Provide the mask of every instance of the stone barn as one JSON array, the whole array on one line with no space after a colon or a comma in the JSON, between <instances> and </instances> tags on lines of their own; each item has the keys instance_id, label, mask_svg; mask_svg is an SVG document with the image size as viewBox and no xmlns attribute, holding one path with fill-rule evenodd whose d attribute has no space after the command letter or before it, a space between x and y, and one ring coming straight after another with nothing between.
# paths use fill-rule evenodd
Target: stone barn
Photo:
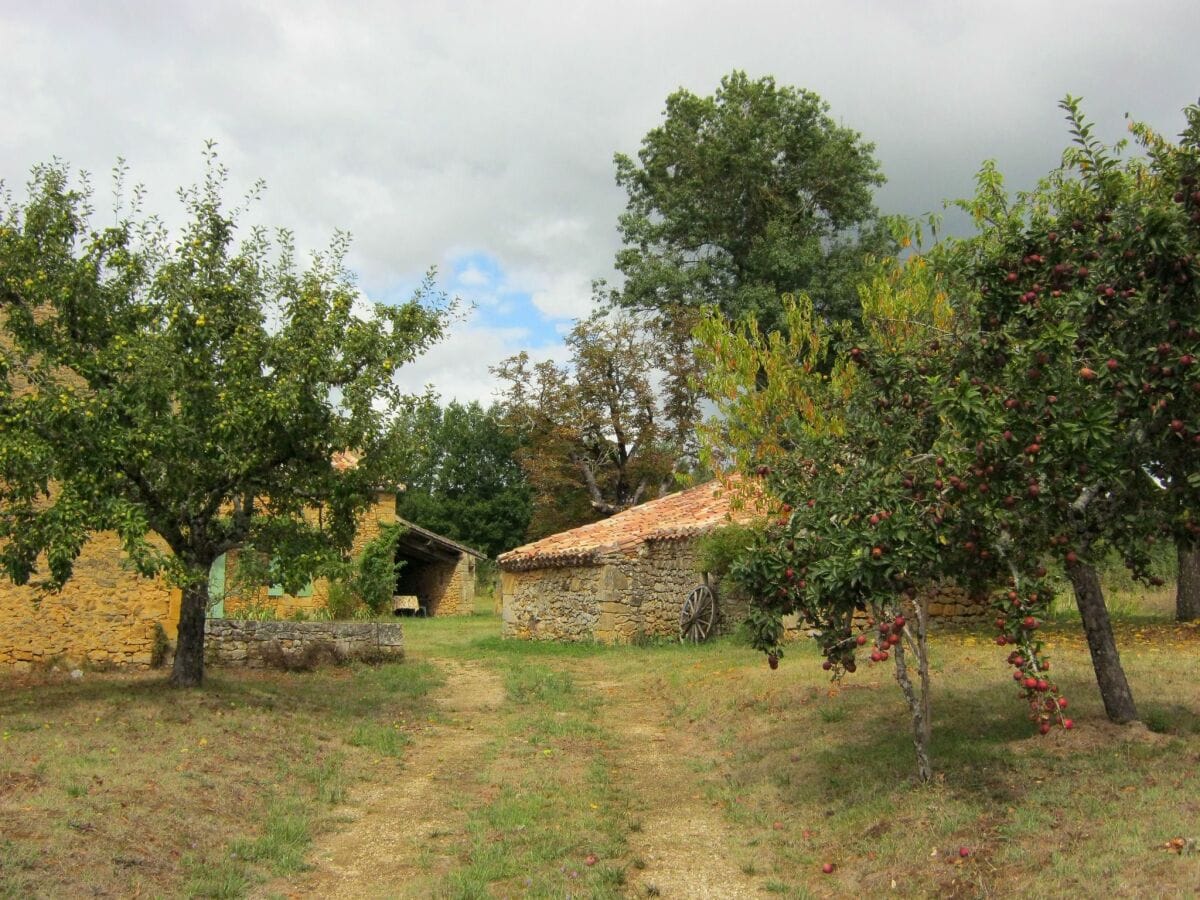
<instances>
[{"instance_id":1,"label":"stone barn","mask_svg":"<svg viewBox=\"0 0 1200 900\"><path fill-rule=\"evenodd\" d=\"M681 626L681 613L689 595L705 581L698 564L697 539L705 533L731 523L749 524L756 514L737 501L744 499L733 485L714 481L631 508L606 519L526 544L500 556L501 580L502 630L506 637L546 640L629 642L648 637L678 637ZM716 632L730 631L744 616L745 610L722 603L718 590Z\"/></svg>"}]
</instances>

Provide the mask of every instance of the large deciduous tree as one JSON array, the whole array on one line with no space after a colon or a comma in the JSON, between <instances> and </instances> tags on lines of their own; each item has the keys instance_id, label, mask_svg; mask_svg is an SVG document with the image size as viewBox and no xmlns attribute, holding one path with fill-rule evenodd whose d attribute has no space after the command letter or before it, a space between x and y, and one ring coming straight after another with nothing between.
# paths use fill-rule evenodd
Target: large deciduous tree
<instances>
[{"instance_id":1,"label":"large deciduous tree","mask_svg":"<svg viewBox=\"0 0 1200 900\"><path fill-rule=\"evenodd\" d=\"M36 167L25 202L7 201L0 213L0 423L0 565L11 580L57 590L71 577L73 562L91 533L114 530L140 574L162 574L183 590L172 682L183 687L201 684L208 570L222 551L247 544L278 557L285 583L302 584L313 570L347 546L377 474L370 467L387 407L399 400L392 375L441 334L446 309L418 301L359 312L360 295L343 263L348 241L342 234L304 270L297 266L290 235L282 231L274 245L259 228L239 236L236 218L221 202L225 173L210 145L203 185L180 192L189 219L177 238L136 204L107 227L92 225L91 191L73 186L63 165ZM359 468L339 469L330 464L335 453L348 447L364 454ZM315 506L322 510L316 523L302 514Z\"/></svg>"},{"instance_id":2,"label":"large deciduous tree","mask_svg":"<svg viewBox=\"0 0 1200 900\"><path fill-rule=\"evenodd\" d=\"M751 314L765 332L779 325L781 293L807 291L819 313L832 317L852 316L857 309L854 281L864 249L881 250L885 243L872 202L872 189L884 182L870 144L831 117L828 106L815 94L736 71L723 78L714 96L702 97L682 89L667 97L663 123L646 134L636 159L616 154L617 182L629 195L619 226L624 244L615 262L627 280L616 298L624 305L673 318L679 310L712 305L732 320Z\"/></svg>"},{"instance_id":3,"label":"large deciduous tree","mask_svg":"<svg viewBox=\"0 0 1200 900\"><path fill-rule=\"evenodd\" d=\"M651 338L633 316L599 313L577 323L566 340L572 354L567 366L548 361L532 364L526 352L510 358L492 371L506 384L500 403L507 425L522 437L518 456L534 491L534 511L529 534L536 537L607 516L675 488L677 476L689 475L695 464L694 418L699 412L693 396L685 394L660 394L656 382L673 364L671 347Z\"/></svg>"}]
</instances>

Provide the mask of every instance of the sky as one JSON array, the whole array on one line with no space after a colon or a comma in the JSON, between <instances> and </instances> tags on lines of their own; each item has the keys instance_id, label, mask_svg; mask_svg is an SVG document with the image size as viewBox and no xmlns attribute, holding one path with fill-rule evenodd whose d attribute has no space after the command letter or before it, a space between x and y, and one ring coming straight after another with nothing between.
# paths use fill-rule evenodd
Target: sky
<instances>
[{"instance_id":1,"label":"sky","mask_svg":"<svg viewBox=\"0 0 1200 900\"><path fill-rule=\"evenodd\" d=\"M1057 163L1068 137L1057 102L1067 93L1084 97L1084 109L1107 141L1123 136L1126 112L1172 136L1182 128L1181 108L1200 99L1200 3L1193 0L995 2L866 0L517 2L248 2L0 0L0 179L19 196L32 165L57 157L91 173L101 209L109 173L119 157L148 192L147 206L170 220L180 212L175 190L202 177L204 141L215 140L235 198L261 177L268 186L249 220L292 230L301 248L319 249L340 229L354 235L349 263L367 297L385 303L407 299L428 269L437 267L439 287L464 305L448 337L402 373L406 388L431 384L446 399L491 401L496 387L488 367L524 349L536 359L565 358L562 339L573 319L589 313L593 279L612 279L624 193L614 184L613 153L636 154L642 136L660 122L666 97L681 87L706 96L735 68L820 94L836 119L871 141L888 182L875 196L881 212L914 215L940 211L944 200L970 195L980 163L995 158L1012 189L1027 187Z\"/></svg>"}]
</instances>

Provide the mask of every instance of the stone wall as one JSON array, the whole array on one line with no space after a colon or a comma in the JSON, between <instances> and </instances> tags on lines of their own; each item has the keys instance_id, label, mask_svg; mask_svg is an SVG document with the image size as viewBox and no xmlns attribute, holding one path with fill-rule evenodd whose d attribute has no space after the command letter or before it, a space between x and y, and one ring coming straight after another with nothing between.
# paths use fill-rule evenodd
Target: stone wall
<instances>
[{"instance_id":1,"label":"stone wall","mask_svg":"<svg viewBox=\"0 0 1200 900\"><path fill-rule=\"evenodd\" d=\"M687 596L704 581L700 566L695 539L681 540L649 541L643 545L639 554L633 583L626 602L641 609L636 634L640 637L678 637L680 614ZM712 583L718 598L718 619L715 633L724 634L733 631L746 615L747 603L734 601L718 584Z\"/></svg>"},{"instance_id":2,"label":"stone wall","mask_svg":"<svg viewBox=\"0 0 1200 900\"><path fill-rule=\"evenodd\" d=\"M502 634L506 637L541 640L562 640L585 641L594 639L599 613L601 586L604 569L601 565L569 568L549 568L524 571L504 571L501 575L502 613Z\"/></svg>"},{"instance_id":3,"label":"stone wall","mask_svg":"<svg viewBox=\"0 0 1200 900\"><path fill-rule=\"evenodd\" d=\"M391 491L378 491L375 496L373 503L359 515L351 548L351 556L357 556L365 548L366 544L378 537L383 525L396 523L396 494Z\"/></svg>"},{"instance_id":4,"label":"stone wall","mask_svg":"<svg viewBox=\"0 0 1200 900\"><path fill-rule=\"evenodd\" d=\"M474 612L476 569L476 559L468 554L462 554L446 587L439 613L441 615L468 615Z\"/></svg>"},{"instance_id":5,"label":"stone wall","mask_svg":"<svg viewBox=\"0 0 1200 900\"><path fill-rule=\"evenodd\" d=\"M645 542L633 556L611 555L589 565L501 572L501 601L503 636L530 639L627 643L646 638L677 638L680 612L687 595L702 582L694 539ZM954 583L946 582L929 587L925 593L932 625L976 625L993 617L987 597L973 597ZM749 602L732 600L717 584L719 617L716 634L732 633L746 617ZM795 615L784 621L789 640L805 634Z\"/></svg>"},{"instance_id":6,"label":"stone wall","mask_svg":"<svg viewBox=\"0 0 1200 900\"><path fill-rule=\"evenodd\" d=\"M276 667L294 669L306 669L318 664L339 663L353 660L370 661L398 661L404 658L402 627L399 623L355 622L297 622L208 619L205 628L205 664L242 666L253 668Z\"/></svg>"},{"instance_id":7,"label":"stone wall","mask_svg":"<svg viewBox=\"0 0 1200 900\"><path fill-rule=\"evenodd\" d=\"M457 561L429 561L413 559L407 560L400 573L398 594L416 595L430 616L439 616L469 614L473 611L474 595L474 558L462 553Z\"/></svg>"},{"instance_id":8,"label":"stone wall","mask_svg":"<svg viewBox=\"0 0 1200 900\"><path fill-rule=\"evenodd\" d=\"M251 607L271 609L277 618L290 618L298 614L311 615L327 606L329 594L329 580L323 577L312 580L312 591L304 595L279 594L271 597L268 585L261 585L247 596L228 595L224 609L226 617L236 617L238 612ZM379 536L382 524L395 524L397 518L395 513L396 495L389 491L380 491L375 496L373 503L360 513L350 552L352 557L360 554L367 543ZM237 550L227 553L226 585L231 587L235 582ZM305 518L315 523L317 516L316 511L306 511Z\"/></svg>"},{"instance_id":9,"label":"stone wall","mask_svg":"<svg viewBox=\"0 0 1200 900\"><path fill-rule=\"evenodd\" d=\"M73 577L59 593L39 597L34 588L17 586L0 576L0 667L20 672L57 662L69 665L148 667L152 661L156 624L160 625L170 641L176 637L180 595L160 580L142 578L120 565L123 555L118 538L112 533L99 533L85 545L75 564Z\"/></svg>"},{"instance_id":10,"label":"stone wall","mask_svg":"<svg viewBox=\"0 0 1200 900\"><path fill-rule=\"evenodd\" d=\"M946 580L926 587L921 593L925 601L931 632L947 626L977 627L994 620L996 613L987 595L973 595L952 581ZM784 616L785 639L790 641L807 638L809 634L798 615ZM855 622L862 624L867 620L866 613L855 613ZM910 618L913 614L910 603L906 601L904 611Z\"/></svg>"},{"instance_id":11,"label":"stone wall","mask_svg":"<svg viewBox=\"0 0 1200 900\"><path fill-rule=\"evenodd\" d=\"M176 641L180 594L159 579L144 579L122 566L123 553L115 533L98 533L85 545L75 565L73 576L60 593L40 598L33 588L16 586L0 576L0 667L23 671L58 661L73 665L147 667L151 665L157 624L172 643ZM380 532L381 524L395 521L395 494L381 491L360 518L354 544L357 551ZM288 617L299 611L310 613L324 606L329 586L319 578L310 597L268 597L266 585L253 600L271 604L277 616ZM226 614L235 612L238 602L230 600Z\"/></svg>"},{"instance_id":12,"label":"stone wall","mask_svg":"<svg viewBox=\"0 0 1200 900\"><path fill-rule=\"evenodd\" d=\"M928 603L927 607L931 627L935 628L940 625L975 625L992 621L995 617L995 611L987 596L972 595L963 588L952 582L946 581L928 587L922 594Z\"/></svg>"},{"instance_id":13,"label":"stone wall","mask_svg":"<svg viewBox=\"0 0 1200 900\"><path fill-rule=\"evenodd\" d=\"M678 638L680 613L685 599L704 580L698 568L694 540L671 540L644 543L633 556L610 555L591 565L501 572L501 604L504 635L511 637L625 643L648 638ZM734 604L726 600L719 602L718 634L733 630L745 616L745 604Z\"/></svg>"}]
</instances>

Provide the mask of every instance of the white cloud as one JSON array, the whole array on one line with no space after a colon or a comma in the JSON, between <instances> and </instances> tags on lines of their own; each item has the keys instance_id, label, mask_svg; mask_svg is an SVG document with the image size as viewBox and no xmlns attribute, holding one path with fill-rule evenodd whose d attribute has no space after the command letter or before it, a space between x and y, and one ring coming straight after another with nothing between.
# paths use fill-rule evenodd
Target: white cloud
<instances>
[{"instance_id":1,"label":"white cloud","mask_svg":"<svg viewBox=\"0 0 1200 900\"><path fill-rule=\"evenodd\" d=\"M1180 108L1196 99L1200 6L1193 1L1019 0L989 5L942 0L904 6L864 0L749 0L738 5L716 0L566 4L553 0L471 0L450 4L402 4L373 0L342 6L318 0L215 0L203 4L132 0L118 4L0 3L0 122L0 178L19 189L31 165L57 155L97 173L97 210L108 211L107 173L118 155L129 159L132 178L150 188L148 207L178 221L174 189L199 178L202 141L213 136L231 170L230 198L261 176L269 188L251 220L292 228L301 249L325 246L335 227L356 236L349 262L374 296L466 246L501 263L505 284L469 283L478 276L466 269L461 286L500 310L508 289L531 292L538 310L557 322L588 313L592 278L611 278L623 195L613 182L612 152L636 153L642 135L660 122L666 96L681 85L705 95L734 67L814 90L830 102L833 116L872 139L889 183L877 196L884 212L921 213L972 191L972 176L983 159L995 156L1014 187L1027 186L1056 161L1068 137L1055 103L1066 93L1080 94L1104 138L1120 137L1126 110L1173 135L1181 128ZM454 381L448 364L436 373Z\"/></svg>"},{"instance_id":2,"label":"white cloud","mask_svg":"<svg viewBox=\"0 0 1200 900\"><path fill-rule=\"evenodd\" d=\"M568 356L565 346L560 342L541 345L531 350L528 345L529 332L521 328L483 328L469 320L452 329L445 339L433 347L417 360L399 371L397 381L409 393L421 393L426 385L432 385L445 401L455 399L464 403L477 401L486 406L496 400L500 384L489 372L489 368L526 349L534 363L551 358L563 361Z\"/></svg>"},{"instance_id":3,"label":"white cloud","mask_svg":"<svg viewBox=\"0 0 1200 900\"><path fill-rule=\"evenodd\" d=\"M470 287L482 287L490 284L491 280L490 276L473 264L469 264L465 269L457 274L455 279L458 284Z\"/></svg>"},{"instance_id":4,"label":"white cloud","mask_svg":"<svg viewBox=\"0 0 1200 900\"><path fill-rule=\"evenodd\" d=\"M585 274L577 271L548 274L539 278L529 276L527 282L535 285L532 291L532 301L535 307L547 317L553 319L572 319L586 317L593 309L591 283L592 279Z\"/></svg>"}]
</instances>

